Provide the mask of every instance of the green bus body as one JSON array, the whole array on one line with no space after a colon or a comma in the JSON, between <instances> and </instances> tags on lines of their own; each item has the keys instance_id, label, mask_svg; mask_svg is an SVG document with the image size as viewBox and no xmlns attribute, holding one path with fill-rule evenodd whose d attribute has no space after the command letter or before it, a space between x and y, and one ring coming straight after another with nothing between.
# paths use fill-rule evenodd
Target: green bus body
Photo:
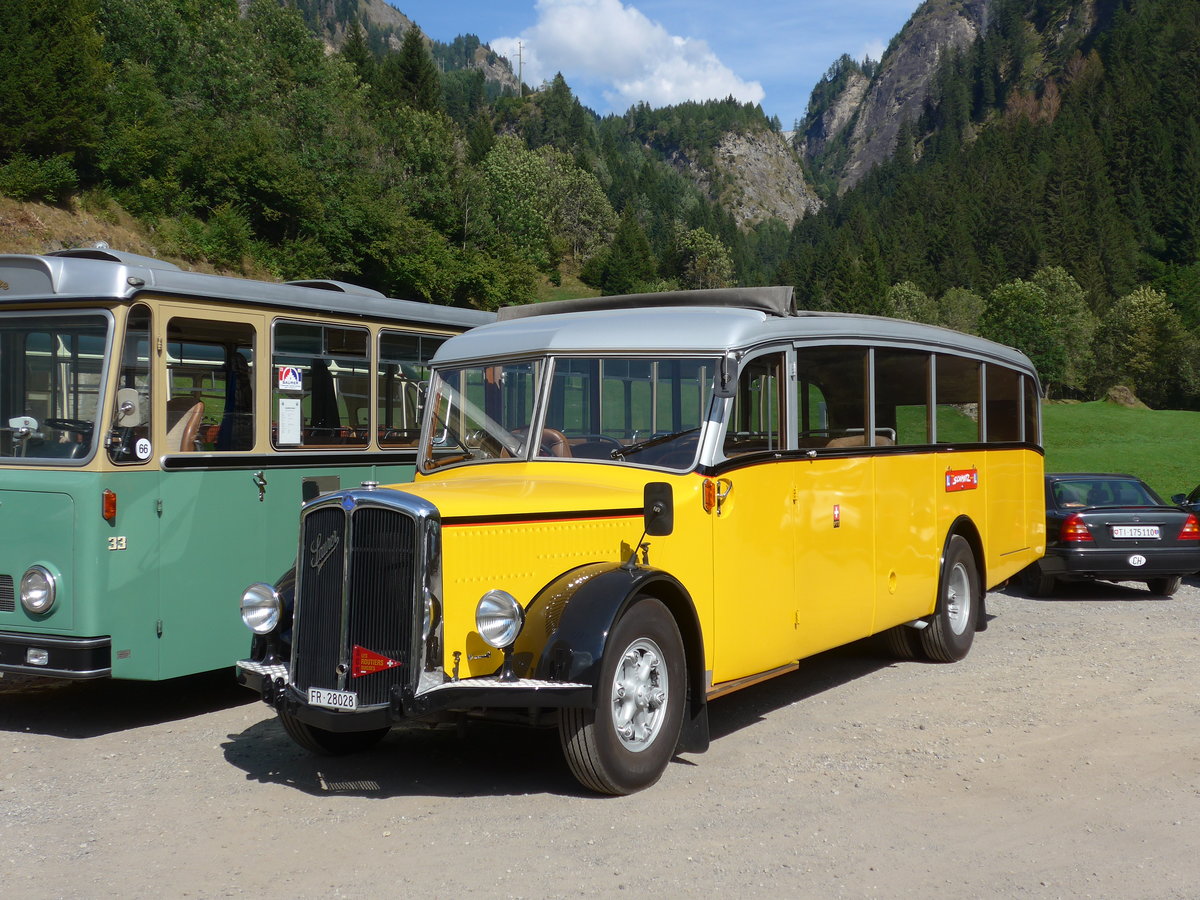
<instances>
[{"instance_id":1,"label":"green bus body","mask_svg":"<svg viewBox=\"0 0 1200 900\"><path fill-rule=\"evenodd\" d=\"M246 639L237 600L247 584L286 570L296 561L296 517L302 502L324 492L372 481L386 483L411 480L415 453L383 415L382 342L418 334L435 346L444 338L494 318L489 314L396 300L336 282L283 285L183 272L166 263L104 250L32 256L0 256L0 578L0 672L79 678L163 679L222 668L244 655ZM254 435L242 450L216 450L220 400L200 379L185 384L183 359L174 359L167 321L225 322L240 315L251 345ZM292 400L272 385L287 356L273 347L281 321L297 332L343 331L368 348L355 364L359 392L337 402L356 407L358 428L325 429L337 436L311 438L318 413L314 397ZM141 365L168 378L149 379L134 404L147 407L145 456L120 455L116 407L125 325L134 322L134 308L149 319L153 340L141 342ZM34 340L27 326L20 355L4 342L6 322L108 322L107 352L95 334L77 342L68 366L64 339ZM165 396L178 392L204 406L215 421L182 452L164 452ZM22 598L22 577L37 566L54 580L54 600L48 611L31 611ZM291 402L305 430L299 444L285 446L280 417ZM50 370L58 361L64 377L39 388L33 369Z\"/></svg>"}]
</instances>

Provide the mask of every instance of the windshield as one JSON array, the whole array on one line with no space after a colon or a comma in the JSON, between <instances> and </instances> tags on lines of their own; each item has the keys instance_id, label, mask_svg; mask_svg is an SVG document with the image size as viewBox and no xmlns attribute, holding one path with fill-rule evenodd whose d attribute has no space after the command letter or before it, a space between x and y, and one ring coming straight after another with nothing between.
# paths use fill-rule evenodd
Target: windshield
<instances>
[{"instance_id":1,"label":"windshield","mask_svg":"<svg viewBox=\"0 0 1200 900\"><path fill-rule=\"evenodd\" d=\"M109 317L97 314L58 315L44 314L0 317L0 460L81 460L91 456L96 434L95 426L109 333Z\"/></svg>"},{"instance_id":2,"label":"windshield","mask_svg":"<svg viewBox=\"0 0 1200 900\"><path fill-rule=\"evenodd\" d=\"M565 357L551 361L534 360L438 369L432 385L432 413L427 440L423 442L421 466L424 471L444 465L502 459L574 459L687 469L693 465L699 446L700 429L708 413L716 359L577 358ZM545 409L536 408L544 393Z\"/></svg>"},{"instance_id":3,"label":"windshield","mask_svg":"<svg viewBox=\"0 0 1200 900\"><path fill-rule=\"evenodd\" d=\"M1164 504L1150 488L1138 481L1115 479L1096 478L1054 482L1052 491L1055 503L1059 509L1142 506L1160 506Z\"/></svg>"}]
</instances>

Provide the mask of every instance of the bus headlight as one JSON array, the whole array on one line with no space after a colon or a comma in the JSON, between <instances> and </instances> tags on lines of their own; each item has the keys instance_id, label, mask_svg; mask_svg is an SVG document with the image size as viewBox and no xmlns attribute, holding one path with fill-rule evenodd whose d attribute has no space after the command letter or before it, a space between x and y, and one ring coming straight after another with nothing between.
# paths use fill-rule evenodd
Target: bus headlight
<instances>
[{"instance_id":1,"label":"bus headlight","mask_svg":"<svg viewBox=\"0 0 1200 900\"><path fill-rule=\"evenodd\" d=\"M256 634L264 635L273 631L278 625L282 614L283 606L281 598L272 586L264 583L254 583L245 590L240 600L241 616L246 626Z\"/></svg>"},{"instance_id":2,"label":"bus headlight","mask_svg":"<svg viewBox=\"0 0 1200 900\"><path fill-rule=\"evenodd\" d=\"M514 643L524 624L524 611L519 602L510 594L502 590L492 590L484 594L477 605L476 616L476 629L487 644L498 649L505 649Z\"/></svg>"},{"instance_id":3,"label":"bus headlight","mask_svg":"<svg viewBox=\"0 0 1200 900\"><path fill-rule=\"evenodd\" d=\"M428 588L424 593L422 632L422 640L427 642L440 623L440 607L436 598Z\"/></svg>"},{"instance_id":4,"label":"bus headlight","mask_svg":"<svg viewBox=\"0 0 1200 900\"><path fill-rule=\"evenodd\" d=\"M29 567L20 580L20 595L21 603L28 612L37 615L45 614L50 610L56 599L56 578L46 567L39 565Z\"/></svg>"}]
</instances>

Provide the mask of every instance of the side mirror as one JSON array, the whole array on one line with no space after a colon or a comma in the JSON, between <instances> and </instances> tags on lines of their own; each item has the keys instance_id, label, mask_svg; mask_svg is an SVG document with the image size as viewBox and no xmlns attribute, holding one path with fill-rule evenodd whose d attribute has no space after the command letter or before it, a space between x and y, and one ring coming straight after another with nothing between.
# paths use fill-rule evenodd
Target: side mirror
<instances>
[{"instance_id":1,"label":"side mirror","mask_svg":"<svg viewBox=\"0 0 1200 900\"><path fill-rule=\"evenodd\" d=\"M1171 496L1171 502L1177 505L1182 506L1186 504L1188 496L1182 493L1178 493Z\"/></svg>"},{"instance_id":2,"label":"side mirror","mask_svg":"<svg viewBox=\"0 0 1200 900\"><path fill-rule=\"evenodd\" d=\"M730 398L735 396L738 365L735 357L731 354L726 354L719 362L714 381L714 395L720 398Z\"/></svg>"},{"instance_id":3,"label":"side mirror","mask_svg":"<svg viewBox=\"0 0 1200 900\"><path fill-rule=\"evenodd\" d=\"M652 536L667 536L673 532L673 496L671 484L663 482L650 482L644 486L644 529L646 534Z\"/></svg>"},{"instance_id":4,"label":"side mirror","mask_svg":"<svg viewBox=\"0 0 1200 900\"><path fill-rule=\"evenodd\" d=\"M139 396L136 388L119 388L116 395L117 409L115 420L115 426L119 428L129 428L142 425L142 418L139 407Z\"/></svg>"}]
</instances>

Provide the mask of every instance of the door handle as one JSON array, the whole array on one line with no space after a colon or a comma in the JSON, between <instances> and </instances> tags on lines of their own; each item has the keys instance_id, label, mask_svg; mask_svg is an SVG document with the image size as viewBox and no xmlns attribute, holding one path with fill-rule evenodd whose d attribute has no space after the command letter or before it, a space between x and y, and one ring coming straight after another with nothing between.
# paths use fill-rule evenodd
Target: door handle
<instances>
[{"instance_id":1,"label":"door handle","mask_svg":"<svg viewBox=\"0 0 1200 900\"><path fill-rule=\"evenodd\" d=\"M252 478L259 492L259 501L263 502L265 498L265 494L267 486L267 481L264 475L262 470L255 472Z\"/></svg>"}]
</instances>

